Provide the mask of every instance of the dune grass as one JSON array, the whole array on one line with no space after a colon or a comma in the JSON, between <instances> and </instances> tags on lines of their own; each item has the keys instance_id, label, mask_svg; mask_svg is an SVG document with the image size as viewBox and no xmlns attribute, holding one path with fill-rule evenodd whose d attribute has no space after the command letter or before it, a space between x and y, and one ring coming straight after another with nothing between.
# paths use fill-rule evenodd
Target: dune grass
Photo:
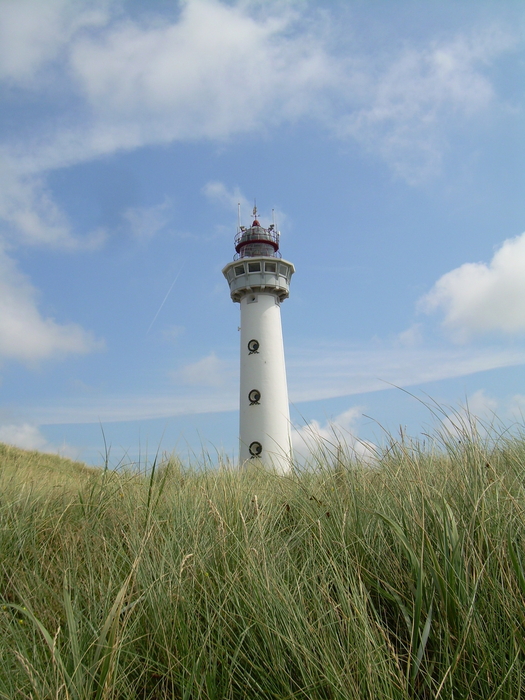
<instances>
[{"instance_id":1,"label":"dune grass","mask_svg":"<svg viewBox=\"0 0 525 700\"><path fill-rule=\"evenodd\" d=\"M175 458L143 474L68 466L61 486L48 477L47 457L31 455L32 467L6 468L6 448L0 447L0 698L137 700L256 698L303 699L518 699L524 696L525 632L525 440L502 433L482 437L465 424L460 433L443 434L423 444L406 438L391 439L374 464L361 464L340 445L324 445L313 467L283 478L254 468L243 471L183 469Z\"/></svg>"},{"instance_id":2,"label":"dune grass","mask_svg":"<svg viewBox=\"0 0 525 700\"><path fill-rule=\"evenodd\" d=\"M12 446L0 443L0 485L3 493L11 480L16 488L34 488L47 490L51 487L63 488L69 485L78 488L83 481L93 475L100 473L99 469L90 468L82 462L78 462L55 455L35 451L25 450Z\"/></svg>"}]
</instances>

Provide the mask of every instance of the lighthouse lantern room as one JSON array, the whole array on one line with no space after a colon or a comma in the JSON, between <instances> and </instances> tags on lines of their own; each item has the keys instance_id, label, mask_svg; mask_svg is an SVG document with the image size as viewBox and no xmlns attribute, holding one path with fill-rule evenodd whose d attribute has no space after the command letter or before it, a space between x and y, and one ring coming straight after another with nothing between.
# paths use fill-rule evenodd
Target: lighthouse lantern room
<instances>
[{"instance_id":1,"label":"lighthouse lantern room","mask_svg":"<svg viewBox=\"0 0 525 700\"><path fill-rule=\"evenodd\" d=\"M293 264L282 259L279 250L279 233L273 224L265 229L257 219L257 207L253 211L254 220L250 228L239 226L235 241L236 253L232 262L225 266L222 272L228 281L232 300L240 304L241 316L240 334L241 338L240 381L240 465L255 461L282 474L290 471L292 462L291 431L280 308L281 302L289 296L290 280L295 270Z\"/></svg>"}]
</instances>

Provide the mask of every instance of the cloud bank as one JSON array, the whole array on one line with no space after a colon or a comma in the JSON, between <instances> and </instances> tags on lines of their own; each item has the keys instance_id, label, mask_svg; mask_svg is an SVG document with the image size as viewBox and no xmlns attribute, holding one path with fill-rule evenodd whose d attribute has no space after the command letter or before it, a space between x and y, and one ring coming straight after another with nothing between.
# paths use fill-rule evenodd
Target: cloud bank
<instances>
[{"instance_id":1,"label":"cloud bank","mask_svg":"<svg viewBox=\"0 0 525 700\"><path fill-rule=\"evenodd\" d=\"M481 263L467 263L443 275L429 292L420 302L420 308L428 313L439 310L444 313L443 327L459 342L465 342L475 336L495 332L510 335L525 332L525 234L506 240L496 252L489 264Z\"/></svg>"},{"instance_id":2,"label":"cloud bank","mask_svg":"<svg viewBox=\"0 0 525 700\"><path fill-rule=\"evenodd\" d=\"M36 425L29 423L9 423L0 425L0 442L27 450L56 454L73 459L78 459L78 452L66 445L59 448L48 441Z\"/></svg>"},{"instance_id":3,"label":"cloud bank","mask_svg":"<svg viewBox=\"0 0 525 700\"><path fill-rule=\"evenodd\" d=\"M83 29L102 25L107 22L107 15L104 10L105 2L73 3L67 0L3 0L0 14L0 78L12 84L38 89L34 82L44 66L57 59L76 34Z\"/></svg>"},{"instance_id":4,"label":"cloud bank","mask_svg":"<svg viewBox=\"0 0 525 700\"><path fill-rule=\"evenodd\" d=\"M289 347L287 351L288 382L290 401L294 404L385 390L392 387L406 387L525 363L525 351L500 348L429 349L424 347L415 349L390 346L379 348L367 347L357 348L342 344L335 346L312 344L309 349ZM238 410L238 358L219 358L213 353L172 373L173 384L162 393L154 394L101 395L25 408L23 413L39 424L101 423L152 419Z\"/></svg>"},{"instance_id":5,"label":"cloud bank","mask_svg":"<svg viewBox=\"0 0 525 700\"><path fill-rule=\"evenodd\" d=\"M103 348L103 344L76 324L59 324L54 319L43 317L38 308L35 290L25 276L18 271L14 262L0 249L0 359L14 359L30 364L57 356L72 354L82 354Z\"/></svg>"},{"instance_id":6,"label":"cloud bank","mask_svg":"<svg viewBox=\"0 0 525 700\"><path fill-rule=\"evenodd\" d=\"M341 137L353 137L369 150L384 158L395 174L415 185L437 174L441 168L443 156L447 149L447 134L476 115L487 111L495 101L496 95L490 79L484 69L500 55L513 47L514 41L513 35L494 26L484 30L460 35L419 48L407 46L397 55L391 56L383 64L370 60L367 67L358 69L354 74L353 87L357 92L358 98L354 104L348 103L348 113L336 120L335 128Z\"/></svg>"},{"instance_id":7,"label":"cloud bank","mask_svg":"<svg viewBox=\"0 0 525 700\"><path fill-rule=\"evenodd\" d=\"M236 381L236 374L235 367L232 363L219 359L213 351L211 354L193 363L187 365L172 374L173 379L180 382L185 385L210 387L214 388L226 387Z\"/></svg>"},{"instance_id":8,"label":"cloud bank","mask_svg":"<svg viewBox=\"0 0 525 700\"><path fill-rule=\"evenodd\" d=\"M451 131L494 106L496 96L489 67L517 45L514 34L493 25L418 45L405 45L380 56L334 40L337 15L304 3L228 3L217 0L185 0L169 18L144 13L134 18L121 14L119 3L97 1L76 4L63 0L16 0L0 6L4 35L0 37L0 77L8 87L15 85L29 102L47 99L45 89L71 95L71 106L58 119L40 119L34 134L8 147L26 174L89 160L100 155L156 143L195 139L224 140L241 133L260 133L286 122L309 119L343 140L353 139L385 160L395 173L415 184L438 170Z\"/></svg>"},{"instance_id":9,"label":"cloud bank","mask_svg":"<svg viewBox=\"0 0 525 700\"><path fill-rule=\"evenodd\" d=\"M338 450L343 449L345 453L365 463L373 463L377 453L377 447L372 443L357 438L357 423L362 414L361 407L351 407L331 420L322 425L318 421L314 420L303 426L295 426L292 431L292 443L295 457L300 461L313 461L315 465L315 455L330 455L335 459L338 455Z\"/></svg>"}]
</instances>

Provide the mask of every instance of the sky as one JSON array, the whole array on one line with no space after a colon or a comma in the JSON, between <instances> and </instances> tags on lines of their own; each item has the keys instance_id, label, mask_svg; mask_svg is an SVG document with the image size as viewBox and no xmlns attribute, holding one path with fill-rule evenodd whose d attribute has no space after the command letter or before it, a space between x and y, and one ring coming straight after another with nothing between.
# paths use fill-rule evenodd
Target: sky
<instances>
[{"instance_id":1,"label":"sky","mask_svg":"<svg viewBox=\"0 0 525 700\"><path fill-rule=\"evenodd\" d=\"M281 253L296 269L282 315L294 440L299 452L312 436L329 439L336 431L352 445L378 444L401 427L417 437L436 429L436 418L463 411L512 427L523 422L525 411L525 6L521 0L236 0L0 0L0 441L112 466L150 460L159 451L214 463L220 454L235 460L238 432L239 306L231 301L221 270L233 258L238 202L243 225L249 225L255 198L263 226L274 219L281 234Z\"/></svg>"}]
</instances>

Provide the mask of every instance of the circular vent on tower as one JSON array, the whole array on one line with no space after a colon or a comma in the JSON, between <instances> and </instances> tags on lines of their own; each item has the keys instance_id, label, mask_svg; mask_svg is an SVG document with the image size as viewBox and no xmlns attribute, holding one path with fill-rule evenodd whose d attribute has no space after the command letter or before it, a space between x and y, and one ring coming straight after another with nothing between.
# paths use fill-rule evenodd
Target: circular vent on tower
<instances>
[{"instance_id":1,"label":"circular vent on tower","mask_svg":"<svg viewBox=\"0 0 525 700\"><path fill-rule=\"evenodd\" d=\"M259 390L254 389L249 392L249 397L250 405L254 405L259 404L261 396L261 394Z\"/></svg>"},{"instance_id":2,"label":"circular vent on tower","mask_svg":"<svg viewBox=\"0 0 525 700\"><path fill-rule=\"evenodd\" d=\"M262 446L260 442L254 441L249 446L249 450L250 454L252 457L259 456L262 452Z\"/></svg>"},{"instance_id":3,"label":"circular vent on tower","mask_svg":"<svg viewBox=\"0 0 525 700\"><path fill-rule=\"evenodd\" d=\"M260 346L259 342L255 339L253 339L248 342L248 346L249 354L257 354Z\"/></svg>"}]
</instances>

